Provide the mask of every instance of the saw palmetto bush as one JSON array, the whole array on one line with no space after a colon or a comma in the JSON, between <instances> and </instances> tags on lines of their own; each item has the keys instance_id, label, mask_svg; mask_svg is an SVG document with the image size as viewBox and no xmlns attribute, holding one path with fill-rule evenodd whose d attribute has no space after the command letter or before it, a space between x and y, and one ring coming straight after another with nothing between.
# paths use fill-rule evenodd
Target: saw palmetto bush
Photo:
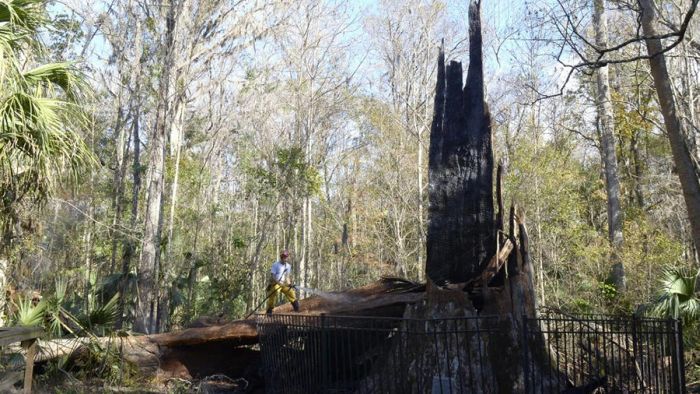
<instances>
[{"instance_id":1,"label":"saw palmetto bush","mask_svg":"<svg viewBox=\"0 0 700 394\"><path fill-rule=\"evenodd\" d=\"M17 310L15 316L15 321L17 325L27 327L41 326L43 324L46 310L46 303L42 301L36 304L34 304L32 299L28 298L20 298L17 303Z\"/></svg>"},{"instance_id":2,"label":"saw palmetto bush","mask_svg":"<svg viewBox=\"0 0 700 394\"><path fill-rule=\"evenodd\" d=\"M653 309L654 313L659 316L683 320L685 324L692 324L697 322L700 317L700 298L697 293L696 284L698 279L697 275L690 274L682 270L676 269L670 269L665 271L661 280L661 288L660 295Z\"/></svg>"},{"instance_id":3,"label":"saw palmetto bush","mask_svg":"<svg viewBox=\"0 0 700 394\"><path fill-rule=\"evenodd\" d=\"M138 369L122 358L119 346L119 334L112 330L117 314L118 293L101 303L97 302L97 294L91 294L92 304L89 310L71 312L66 294L67 282L62 280L56 280L55 291L37 303L31 299L20 298L15 305L14 324L20 326L42 326L49 335L43 339L58 338L87 338L78 349L82 350L50 360L42 377L46 384L51 384L51 379L62 378L67 372L82 380L97 378L103 379L110 384L122 384L138 377ZM13 361L9 357L5 362Z\"/></svg>"},{"instance_id":4,"label":"saw palmetto bush","mask_svg":"<svg viewBox=\"0 0 700 394\"><path fill-rule=\"evenodd\" d=\"M71 63L44 63L42 58L45 52L38 35L47 22L44 0L0 0L0 209L3 234L6 238L11 235L10 229L19 221L18 207L24 203L43 203L55 189L57 181L66 175L75 178L78 173L94 161L92 154L80 136L79 131L88 124L88 117L81 104L85 98L84 79L80 72Z\"/></svg>"},{"instance_id":5,"label":"saw palmetto bush","mask_svg":"<svg viewBox=\"0 0 700 394\"><path fill-rule=\"evenodd\" d=\"M677 319L681 319L683 326L683 340L686 351L687 369L687 381L696 383L700 381L700 356L697 351L700 344L700 298L697 285L700 278L700 273L693 273L680 269L666 269L660 281L661 287L658 298L651 309L652 313L658 316Z\"/></svg>"},{"instance_id":6,"label":"saw palmetto bush","mask_svg":"<svg viewBox=\"0 0 700 394\"><path fill-rule=\"evenodd\" d=\"M37 303L30 299L20 298L15 306L14 324L20 326L43 326L51 337L79 337L83 336L92 337L111 333L117 314L117 302L119 297L118 293L100 303L93 301L89 310L74 311L69 307L69 303L66 298L67 282L59 279L55 284L54 292ZM96 300L98 294L91 294L89 299Z\"/></svg>"}]
</instances>

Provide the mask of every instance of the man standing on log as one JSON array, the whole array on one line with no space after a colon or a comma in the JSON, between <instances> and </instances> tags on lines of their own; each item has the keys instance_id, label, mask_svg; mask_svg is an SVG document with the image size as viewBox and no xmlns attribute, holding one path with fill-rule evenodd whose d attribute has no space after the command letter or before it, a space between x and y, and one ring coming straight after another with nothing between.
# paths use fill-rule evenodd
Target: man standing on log
<instances>
[{"instance_id":1,"label":"man standing on log","mask_svg":"<svg viewBox=\"0 0 700 394\"><path fill-rule=\"evenodd\" d=\"M295 286L291 282L291 264L288 262L289 258L289 252L285 249L280 255L280 260L273 263L271 270L269 282L267 289L268 294L267 301L267 314L271 314L280 291L284 294L287 299L292 305L295 312L299 312L299 303L296 297Z\"/></svg>"}]
</instances>

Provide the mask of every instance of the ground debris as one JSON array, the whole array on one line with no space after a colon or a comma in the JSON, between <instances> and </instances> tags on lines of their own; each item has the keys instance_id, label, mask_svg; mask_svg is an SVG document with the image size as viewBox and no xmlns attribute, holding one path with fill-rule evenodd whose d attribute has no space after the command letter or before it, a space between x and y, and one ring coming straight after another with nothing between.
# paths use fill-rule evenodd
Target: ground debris
<instances>
[{"instance_id":1,"label":"ground debris","mask_svg":"<svg viewBox=\"0 0 700 394\"><path fill-rule=\"evenodd\" d=\"M249 387L249 383L246 379L242 378L233 379L223 374L215 374L217 375L212 375L200 380L197 386L199 392L208 394L241 393L247 392Z\"/></svg>"}]
</instances>

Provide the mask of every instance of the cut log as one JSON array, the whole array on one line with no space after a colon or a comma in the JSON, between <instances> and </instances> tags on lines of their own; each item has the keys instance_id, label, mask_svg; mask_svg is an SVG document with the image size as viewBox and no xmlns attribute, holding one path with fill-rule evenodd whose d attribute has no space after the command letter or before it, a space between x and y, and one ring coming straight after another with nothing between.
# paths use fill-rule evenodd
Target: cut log
<instances>
[{"instance_id":1,"label":"cut log","mask_svg":"<svg viewBox=\"0 0 700 394\"><path fill-rule=\"evenodd\" d=\"M208 342L225 341L239 345L248 345L257 343L257 336L255 320L242 320L219 326L204 327L187 329L177 332L149 335L148 340L160 346L172 347L173 346L196 345Z\"/></svg>"}]
</instances>

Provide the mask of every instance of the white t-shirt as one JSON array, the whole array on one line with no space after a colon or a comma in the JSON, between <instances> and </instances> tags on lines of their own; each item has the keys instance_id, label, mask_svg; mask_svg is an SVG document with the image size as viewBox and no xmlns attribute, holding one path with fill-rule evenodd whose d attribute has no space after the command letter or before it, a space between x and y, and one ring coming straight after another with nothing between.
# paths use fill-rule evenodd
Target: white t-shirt
<instances>
[{"instance_id":1,"label":"white t-shirt","mask_svg":"<svg viewBox=\"0 0 700 394\"><path fill-rule=\"evenodd\" d=\"M279 283L284 283L288 279L291 272L291 264L280 261L276 261L272 266L271 271L271 278L275 281Z\"/></svg>"}]
</instances>

